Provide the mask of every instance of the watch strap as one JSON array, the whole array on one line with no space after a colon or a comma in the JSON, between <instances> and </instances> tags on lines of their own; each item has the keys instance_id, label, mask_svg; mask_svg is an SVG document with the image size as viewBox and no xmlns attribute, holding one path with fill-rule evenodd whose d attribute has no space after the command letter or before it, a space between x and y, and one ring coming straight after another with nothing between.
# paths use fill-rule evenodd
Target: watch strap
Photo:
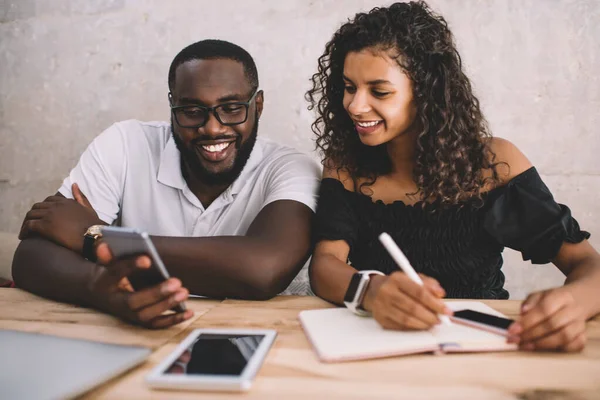
<instances>
[{"instance_id":1,"label":"watch strap","mask_svg":"<svg viewBox=\"0 0 600 400\"><path fill-rule=\"evenodd\" d=\"M83 257L89 261L96 262L97 260L95 248L95 244L97 236L95 235L90 235L86 234L84 237L82 252Z\"/></svg>"},{"instance_id":2,"label":"watch strap","mask_svg":"<svg viewBox=\"0 0 600 400\"><path fill-rule=\"evenodd\" d=\"M359 271L354 274L353 278L355 285L353 285L352 280L346 294L346 299L344 302L347 308L355 314L361 316L371 316L370 312L362 308L362 303L370 282L371 275L386 275L380 271L374 270L366 270L364 271ZM355 292L351 301L347 298L351 294L347 292L351 290L355 287ZM360 276L357 286L356 281Z\"/></svg>"}]
</instances>

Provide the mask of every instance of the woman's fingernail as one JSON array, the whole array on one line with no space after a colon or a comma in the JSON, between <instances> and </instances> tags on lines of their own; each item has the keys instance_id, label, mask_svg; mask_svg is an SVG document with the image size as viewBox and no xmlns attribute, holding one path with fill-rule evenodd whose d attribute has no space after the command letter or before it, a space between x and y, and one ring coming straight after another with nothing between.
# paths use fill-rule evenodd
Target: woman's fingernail
<instances>
[{"instance_id":1,"label":"woman's fingernail","mask_svg":"<svg viewBox=\"0 0 600 400\"><path fill-rule=\"evenodd\" d=\"M444 314L449 315L453 315L453 310L446 306L444 308Z\"/></svg>"},{"instance_id":2,"label":"woman's fingernail","mask_svg":"<svg viewBox=\"0 0 600 400\"><path fill-rule=\"evenodd\" d=\"M528 303L523 303L521 307L521 312L526 313L524 312L528 312L531 308L531 305Z\"/></svg>"},{"instance_id":3,"label":"woman's fingernail","mask_svg":"<svg viewBox=\"0 0 600 400\"><path fill-rule=\"evenodd\" d=\"M184 314L184 318L187 319L191 318L194 314L195 313L191 310L187 310Z\"/></svg>"}]
</instances>

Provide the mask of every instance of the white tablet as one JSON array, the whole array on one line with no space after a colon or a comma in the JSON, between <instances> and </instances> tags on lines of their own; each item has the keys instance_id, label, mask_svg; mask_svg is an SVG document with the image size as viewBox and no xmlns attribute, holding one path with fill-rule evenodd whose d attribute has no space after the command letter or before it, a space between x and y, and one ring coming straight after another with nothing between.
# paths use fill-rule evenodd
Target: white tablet
<instances>
[{"instance_id":1,"label":"white tablet","mask_svg":"<svg viewBox=\"0 0 600 400\"><path fill-rule=\"evenodd\" d=\"M155 388L224 391L244 391L249 389L268 352L274 341L277 334L275 330L231 329L196 329L163 361L147 375L146 382L150 387Z\"/></svg>"}]
</instances>

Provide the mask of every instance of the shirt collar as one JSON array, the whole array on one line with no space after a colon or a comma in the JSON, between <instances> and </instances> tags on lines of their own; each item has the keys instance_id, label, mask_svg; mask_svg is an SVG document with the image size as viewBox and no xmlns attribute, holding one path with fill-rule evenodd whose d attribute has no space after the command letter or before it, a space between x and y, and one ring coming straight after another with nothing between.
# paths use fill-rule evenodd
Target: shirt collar
<instances>
[{"instance_id":1,"label":"shirt collar","mask_svg":"<svg viewBox=\"0 0 600 400\"><path fill-rule=\"evenodd\" d=\"M181 156L174 139L172 135L170 135L161 157L157 178L158 182L177 189L183 190L187 185L181 171Z\"/></svg>"},{"instance_id":2,"label":"shirt collar","mask_svg":"<svg viewBox=\"0 0 600 400\"><path fill-rule=\"evenodd\" d=\"M181 155L175 143L174 139L171 134L168 140L162 155L158 172L157 180L161 183L174 188L182 190L188 186L182 174L181 167ZM259 165L263 155L262 144L262 139L257 139L250 156L240 175L226 191L232 195L238 194L244 186L248 179L252 174L253 170Z\"/></svg>"}]
</instances>

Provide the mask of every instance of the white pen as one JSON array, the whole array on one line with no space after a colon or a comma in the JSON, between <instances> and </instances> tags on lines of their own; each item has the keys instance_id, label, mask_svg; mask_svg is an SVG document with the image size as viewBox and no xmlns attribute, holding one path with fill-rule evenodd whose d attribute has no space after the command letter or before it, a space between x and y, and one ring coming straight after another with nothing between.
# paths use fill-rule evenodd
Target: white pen
<instances>
[{"instance_id":1,"label":"white pen","mask_svg":"<svg viewBox=\"0 0 600 400\"><path fill-rule=\"evenodd\" d=\"M423 282L399 247L397 245L390 235L385 232L380 234L379 239L382 244L396 263L409 278L420 286L423 286ZM438 314L439 319L446 325L451 325L450 318L446 315Z\"/></svg>"}]
</instances>

